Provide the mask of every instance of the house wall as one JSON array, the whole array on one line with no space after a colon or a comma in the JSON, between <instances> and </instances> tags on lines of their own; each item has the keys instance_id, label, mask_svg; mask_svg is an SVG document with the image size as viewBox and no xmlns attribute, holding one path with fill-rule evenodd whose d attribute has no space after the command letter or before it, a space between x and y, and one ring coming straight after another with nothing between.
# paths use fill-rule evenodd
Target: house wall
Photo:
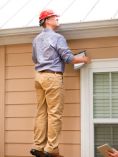
<instances>
[{"instance_id":1,"label":"house wall","mask_svg":"<svg viewBox=\"0 0 118 157\"><path fill-rule=\"evenodd\" d=\"M107 37L101 38L85 39L75 40L69 41L69 44L72 49L78 49L78 48L83 50L84 49L88 50L87 51L87 55L93 59L97 59L110 58L114 58L118 57L118 36L114 37ZM74 50L75 54L78 50Z\"/></svg>"},{"instance_id":2,"label":"house wall","mask_svg":"<svg viewBox=\"0 0 118 157\"><path fill-rule=\"evenodd\" d=\"M7 157L30 157L29 151L32 145L33 139L33 129L34 119L36 111L36 98L34 86L34 74L35 76L34 66L31 59L31 54L32 48L31 44L20 44L16 45L12 45L0 46L0 140L0 157L4 156ZM80 157L81 151L80 153L81 145L81 136L80 119L81 121L80 112L81 107L80 102L80 71L73 71L73 65L68 64L70 65L66 65L66 69L64 75L65 97L65 104L63 119L63 126L61 135L60 140L60 150L64 157L70 156L75 157ZM77 49L72 51L76 54L78 52L78 48L84 50L82 49L87 49L87 55L94 59L95 58L99 59L102 58L118 58L118 37L112 37L108 38L104 38L84 39L67 41L71 49Z\"/></svg>"}]
</instances>

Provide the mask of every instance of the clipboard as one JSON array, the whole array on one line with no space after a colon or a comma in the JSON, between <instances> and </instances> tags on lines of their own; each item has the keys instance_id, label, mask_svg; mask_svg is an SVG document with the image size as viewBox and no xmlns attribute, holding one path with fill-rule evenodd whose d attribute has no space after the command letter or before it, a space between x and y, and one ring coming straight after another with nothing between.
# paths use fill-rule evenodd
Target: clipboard
<instances>
[{"instance_id":1,"label":"clipboard","mask_svg":"<svg viewBox=\"0 0 118 157\"><path fill-rule=\"evenodd\" d=\"M85 65L85 63L77 63L75 64L74 65L74 70L75 70L79 69ZM82 56L86 56L86 51L81 51L81 52L75 55L75 56L79 57Z\"/></svg>"},{"instance_id":2,"label":"clipboard","mask_svg":"<svg viewBox=\"0 0 118 157\"><path fill-rule=\"evenodd\" d=\"M111 147L107 144L103 144L105 145L98 146L97 148L99 152L104 156L102 157L109 157L108 152L114 152L112 147Z\"/></svg>"}]
</instances>

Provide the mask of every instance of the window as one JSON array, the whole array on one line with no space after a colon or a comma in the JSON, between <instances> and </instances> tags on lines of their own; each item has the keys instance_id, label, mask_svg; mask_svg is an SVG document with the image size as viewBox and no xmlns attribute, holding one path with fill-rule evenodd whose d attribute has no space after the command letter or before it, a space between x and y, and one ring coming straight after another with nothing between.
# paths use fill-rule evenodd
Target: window
<instances>
[{"instance_id":1,"label":"window","mask_svg":"<svg viewBox=\"0 0 118 157\"><path fill-rule=\"evenodd\" d=\"M117 149L118 149L118 60L114 59L112 60L95 60L90 64L92 65L87 66L82 69L81 70L81 123L81 157L101 157L100 153L97 150L97 146L107 143L111 146Z\"/></svg>"}]
</instances>

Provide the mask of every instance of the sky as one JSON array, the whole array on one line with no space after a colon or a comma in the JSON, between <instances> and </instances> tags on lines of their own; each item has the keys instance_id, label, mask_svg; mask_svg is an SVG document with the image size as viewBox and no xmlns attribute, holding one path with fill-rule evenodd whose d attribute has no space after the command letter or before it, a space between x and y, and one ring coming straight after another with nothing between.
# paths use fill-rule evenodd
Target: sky
<instances>
[{"instance_id":1,"label":"sky","mask_svg":"<svg viewBox=\"0 0 118 157\"><path fill-rule=\"evenodd\" d=\"M78 22L76 23L90 21L103 20L118 19L118 0L0 0L0 29L18 28L25 27L39 26L38 18L41 11L47 9L51 9L55 11L56 13L60 15L60 21L59 19L60 24L67 23L73 23Z\"/></svg>"}]
</instances>

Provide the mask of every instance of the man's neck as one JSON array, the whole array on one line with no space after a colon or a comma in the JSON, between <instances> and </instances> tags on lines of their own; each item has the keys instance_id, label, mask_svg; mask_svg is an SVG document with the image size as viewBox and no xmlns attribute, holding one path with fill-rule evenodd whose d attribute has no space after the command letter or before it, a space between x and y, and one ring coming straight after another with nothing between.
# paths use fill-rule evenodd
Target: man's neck
<instances>
[{"instance_id":1,"label":"man's neck","mask_svg":"<svg viewBox=\"0 0 118 157\"><path fill-rule=\"evenodd\" d=\"M46 28L54 31L57 29L53 27L48 25L47 27L46 25Z\"/></svg>"}]
</instances>

